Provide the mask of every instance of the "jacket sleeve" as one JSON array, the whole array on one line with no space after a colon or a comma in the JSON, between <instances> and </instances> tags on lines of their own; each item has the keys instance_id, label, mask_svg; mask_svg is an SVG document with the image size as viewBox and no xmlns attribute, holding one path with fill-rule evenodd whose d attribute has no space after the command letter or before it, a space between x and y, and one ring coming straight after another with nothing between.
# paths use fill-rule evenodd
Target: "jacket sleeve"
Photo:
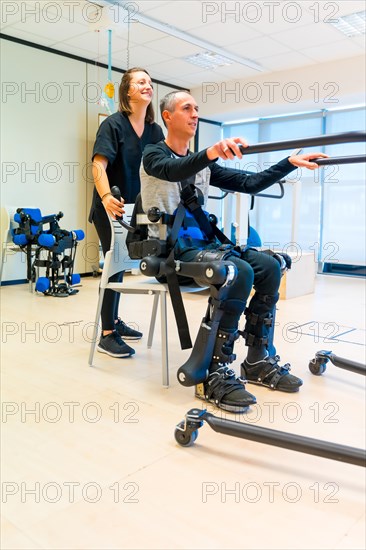
<instances>
[{"instance_id":1,"label":"jacket sleeve","mask_svg":"<svg viewBox=\"0 0 366 550\"><path fill-rule=\"evenodd\" d=\"M290 163L287 157L278 163L261 172L249 175L242 171L237 169L225 168L215 163L210 166L211 174L210 185L217 187L231 191L235 191L248 194L256 194L266 189L293 171L298 169Z\"/></svg>"},{"instance_id":2,"label":"jacket sleeve","mask_svg":"<svg viewBox=\"0 0 366 550\"><path fill-rule=\"evenodd\" d=\"M143 165L145 170L148 175L167 181L174 182L180 181L191 177L195 175L200 171L212 164L212 160L209 160L205 150L182 157L172 157L170 152L162 143L154 145L147 145L144 150L143 155Z\"/></svg>"}]
</instances>

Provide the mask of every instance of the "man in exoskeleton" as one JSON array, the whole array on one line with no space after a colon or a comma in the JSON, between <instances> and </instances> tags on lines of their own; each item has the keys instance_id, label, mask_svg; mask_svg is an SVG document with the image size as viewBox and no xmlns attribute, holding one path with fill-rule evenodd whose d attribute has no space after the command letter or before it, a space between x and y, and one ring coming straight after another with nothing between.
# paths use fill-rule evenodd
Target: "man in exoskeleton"
<instances>
[{"instance_id":1,"label":"man in exoskeleton","mask_svg":"<svg viewBox=\"0 0 366 550\"><path fill-rule=\"evenodd\" d=\"M272 255L247 247L240 248L221 243L201 227L187 237L182 229L174 248L174 259L186 262L228 260L234 263L237 269L237 278L227 291L225 299L220 306L222 311L212 355L203 382L203 391L199 396L225 410L233 412L243 412L250 405L256 402L255 397L245 389L245 382L262 385L275 390L295 393L303 382L291 373L288 364L281 366L273 344L273 320L275 305L279 297L281 270L290 259L284 255ZM216 163L219 158L226 160L243 157L239 146L249 146L243 138L226 138L196 154L189 151L189 142L195 134L198 120L198 107L193 97L185 92L172 92L163 98L160 105L162 117L168 131L165 141L145 147L141 171L141 190L142 206L145 213L154 206L169 214L173 214L181 201L181 191L187 191L187 180L194 185L195 193L202 205L206 204L210 185L232 191L254 194L264 190L300 166L314 171L319 166L310 159L327 156L319 153L291 156L262 172L249 175L242 171L223 167ZM239 337L238 324L243 311L247 320L242 334L249 352L241 365L241 376L237 377L230 365L235 358L233 351L235 340ZM152 223L149 227L149 238L156 238L158 229ZM253 286L255 292L246 308L248 298Z\"/></svg>"}]
</instances>

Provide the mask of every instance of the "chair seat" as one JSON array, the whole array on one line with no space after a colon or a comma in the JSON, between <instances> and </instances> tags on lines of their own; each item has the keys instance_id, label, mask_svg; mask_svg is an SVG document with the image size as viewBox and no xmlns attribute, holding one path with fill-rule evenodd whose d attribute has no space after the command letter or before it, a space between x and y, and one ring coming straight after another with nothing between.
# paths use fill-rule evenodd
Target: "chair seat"
<instances>
[{"instance_id":1,"label":"chair seat","mask_svg":"<svg viewBox=\"0 0 366 550\"><path fill-rule=\"evenodd\" d=\"M156 292L169 292L167 284L164 284L157 281L155 277L148 278L144 276L139 276L133 275L128 277L125 277L123 283L119 283L113 284L113 288L115 287L119 289L122 293L134 292L135 293L139 291L144 292L152 291ZM182 293L194 293L202 291L207 289L209 287L204 287L196 285L181 285L180 288Z\"/></svg>"},{"instance_id":2,"label":"chair seat","mask_svg":"<svg viewBox=\"0 0 366 550\"><path fill-rule=\"evenodd\" d=\"M129 277L124 277L123 283L113 284L113 288L118 287L122 293L136 293L140 291L141 293L156 292L168 292L167 285L162 284L157 281L154 277L150 278L144 277L140 280L140 276L135 276L133 275Z\"/></svg>"},{"instance_id":3,"label":"chair seat","mask_svg":"<svg viewBox=\"0 0 366 550\"><path fill-rule=\"evenodd\" d=\"M158 282L155 277L147 277L143 275L125 275L122 283L113 282L109 282L110 277L116 273L124 271L126 263L126 232L117 221L109 219L111 226L111 232L112 236L110 249L105 256L103 268L94 327L94 331L89 356L89 366L93 366L93 361L98 331L100 316L104 293L107 288L123 294L144 294L154 296L147 345L148 349L152 347L153 338L158 306L160 301L161 335L162 365L162 381L164 387L169 387L168 335L167 304L167 295L169 295L168 285ZM192 284L193 285L185 285L180 287L182 293L195 293L206 290L209 287L204 287Z\"/></svg>"}]
</instances>

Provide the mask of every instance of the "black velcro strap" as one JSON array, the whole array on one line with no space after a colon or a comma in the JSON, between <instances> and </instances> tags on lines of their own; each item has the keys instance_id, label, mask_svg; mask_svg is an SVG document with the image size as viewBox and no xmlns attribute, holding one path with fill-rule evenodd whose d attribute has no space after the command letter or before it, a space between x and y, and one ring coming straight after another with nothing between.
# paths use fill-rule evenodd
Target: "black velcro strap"
<instances>
[{"instance_id":1,"label":"black velcro strap","mask_svg":"<svg viewBox=\"0 0 366 550\"><path fill-rule=\"evenodd\" d=\"M166 277L172 305L176 320L180 342L182 350L192 348L192 341L191 341L188 323L181 292L179 284L177 272L175 271L174 256L174 248L166 261L167 270Z\"/></svg>"},{"instance_id":2,"label":"black velcro strap","mask_svg":"<svg viewBox=\"0 0 366 550\"><path fill-rule=\"evenodd\" d=\"M200 206L198 204L194 205L189 205L188 203L187 208L190 211L197 222L201 230L206 236L210 241L214 240L215 236L215 232L213 227L210 223L207 217Z\"/></svg>"},{"instance_id":3,"label":"black velcro strap","mask_svg":"<svg viewBox=\"0 0 366 550\"><path fill-rule=\"evenodd\" d=\"M273 316L270 314L269 316L267 315L263 317L258 314L251 312L249 308L246 308L244 313L247 320L252 326L261 325L268 326L266 327L271 327L273 323Z\"/></svg>"},{"instance_id":4,"label":"black velcro strap","mask_svg":"<svg viewBox=\"0 0 366 550\"><path fill-rule=\"evenodd\" d=\"M217 226L213 224L212 227L214 233L216 238L223 244L229 244L235 247L235 245Z\"/></svg>"},{"instance_id":5,"label":"black velcro strap","mask_svg":"<svg viewBox=\"0 0 366 550\"><path fill-rule=\"evenodd\" d=\"M186 211L184 205L180 203L176 212L175 217L171 231L168 238L169 244L172 249L174 249L178 236L180 230L182 226Z\"/></svg>"},{"instance_id":6,"label":"black velcro strap","mask_svg":"<svg viewBox=\"0 0 366 550\"><path fill-rule=\"evenodd\" d=\"M264 346L268 344L268 337L262 338L252 334L245 331L242 332L243 336L245 340L246 345L252 347L260 347L264 345Z\"/></svg>"},{"instance_id":7,"label":"black velcro strap","mask_svg":"<svg viewBox=\"0 0 366 550\"><path fill-rule=\"evenodd\" d=\"M267 304L268 305L274 305L277 303L279 296L278 292L276 295L266 295L258 293L256 293L257 296L260 301Z\"/></svg>"}]
</instances>

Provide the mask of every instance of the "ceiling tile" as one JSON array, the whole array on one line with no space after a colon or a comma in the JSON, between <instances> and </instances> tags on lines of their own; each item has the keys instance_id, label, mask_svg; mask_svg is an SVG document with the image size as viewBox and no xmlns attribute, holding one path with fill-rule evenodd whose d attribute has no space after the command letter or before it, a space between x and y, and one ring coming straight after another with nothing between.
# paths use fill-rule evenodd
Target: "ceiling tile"
<instances>
[{"instance_id":1,"label":"ceiling tile","mask_svg":"<svg viewBox=\"0 0 366 550\"><path fill-rule=\"evenodd\" d=\"M54 43L70 39L71 38L83 34L87 31L86 27L77 23L69 24L63 24L59 22L55 23L51 23L41 19L40 21L21 21L15 24L10 28L23 31L51 40Z\"/></svg>"},{"instance_id":2,"label":"ceiling tile","mask_svg":"<svg viewBox=\"0 0 366 550\"><path fill-rule=\"evenodd\" d=\"M285 55L281 55L269 56L261 59L262 65L268 69L268 72L276 71L285 69L298 68L301 66L306 66L314 64L314 60L298 52L289 52Z\"/></svg>"},{"instance_id":3,"label":"ceiling tile","mask_svg":"<svg viewBox=\"0 0 366 550\"><path fill-rule=\"evenodd\" d=\"M267 56L290 52L290 48L269 37L264 36L252 40L240 42L236 44L227 46L226 49L237 54L253 60L257 60Z\"/></svg>"},{"instance_id":4,"label":"ceiling tile","mask_svg":"<svg viewBox=\"0 0 366 550\"><path fill-rule=\"evenodd\" d=\"M153 0L139 0L137 4L137 6L138 12L143 13L148 12L152 10L162 6L170 3L172 1L166 0L159 1Z\"/></svg>"},{"instance_id":5,"label":"ceiling tile","mask_svg":"<svg viewBox=\"0 0 366 550\"><path fill-rule=\"evenodd\" d=\"M170 59L170 60L162 62L157 65L150 65L149 68L153 73L154 67L159 71L159 70L167 74L175 75L182 80L183 76L185 79L187 75L197 73L202 71L202 68L187 62L181 59Z\"/></svg>"},{"instance_id":6,"label":"ceiling tile","mask_svg":"<svg viewBox=\"0 0 366 550\"><path fill-rule=\"evenodd\" d=\"M223 46L236 43L240 41L252 39L263 35L261 33L248 25L238 24L233 21L224 23L220 22L203 25L189 30L189 34L212 43L218 46Z\"/></svg>"},{"instance_id":7,"label":"ceiling tile","mask_svg":"<svg viewBox=\"0 0 366 550\"><path fill-rule=\"evenodd\" d=\"M184 78L187 82L190 88L197 87L201 86L204 83L220 83L224 79L220 75L215 72L206 70L201 71L193 74L186 75Z\"/></svg>"},{"instance_id":8,"label":"ceiling tile","mask_svg":"<svg viewBox=\"0 0 366 550\"><path fill-rule=\"evenodd\" d=\"M175 0L153 9L149 10L146 14L147 16L158 20L181 30L187 30L196 26L203 20L203 11L207 2L203 2L196 0Z\"/></svg>"},{"instance_id":9,"label":"ceiling tile","mask_svg":"<svg viewBox=\"0 0 366 550\"><path fill-rule=\"evenodd\" d=\"M1 32L6 31L7 27L11 26L20 21L25 16L22 13L21 6L14 3L9 2L7 8L4 8L4 3L1 7ZM26 6L29 2L23 2L23 6Z\"/></svg>"},{"instance_id":10,"label":"ceiling tile","mask_svg":"<svg viewBox=\"0 0 366 550\"><path fill-rule=\"evenodd\" d=\"M110 8L102 8L98 6L98 2L90 2L86 0L72 1L64 0L60 2L43 2L44 6L48 5L48 12L52 11L57 12L58 16L61 14L65 22L72 24L77 23L88 27L99 23L100 25L107 20L113 20L113 10ZM57 10L56 8L55 3L57 6Z\"/></svg>"},{"instance_id":11,"label":"ceiling tile","mask_svg":"<svg viewBox=\"0 0 366 550\"><path fill-rule=\"evenodd\" d=\"M7 32L3 34L8 34L13 37L16 38L38 44L44 46L51 47L53 41L49 38L43 37L26 31L22 29L24 28L19 29L11 26L11 32Z\"/></svg>"},{"instance_id":12,"label":"ceiling tile","mask_svg":"<svg viewBox=\"0 0 366 550\"><path fill-rule=\"evenodd\" d=\"M146 48L142 46L138 46L130 48L129 59L129 67L137 66L141 66L145 68L150 72L150 67L164 61L170 61L171 57L166 54L162 54ZM113 60L120 60L119 67L122 62L122 67L126 67L127 52L126 48L113 54Z\"/></svg>"},{"instance_id":13,"label":"ceiling tile","mask_svg":"<svg viewBox=\"0 0 366 550\"><path fill-rule=\"evenodd\" d=\"M345 39L338 42L334 42L328 45L323 45L321 48L317 47L304 48L300 52L318 62L322 62L327 61L334 59L335 54L338 59L350 57L364 53L364 49L359 45L356 44L351 41Z\"/></svg>"},{"instance_id":14,"label":"ceiling tile","mask_svg":"<svg viewBox=\"0 0 366 550\"><path fill-rule=\"evenodd\" d=\"M352 42L362 47L365 52L366 49L366 36L362 35L361 37L360 35L351 38Z\"/></svg>"},{"instance_id":15,"label":"ceiling tile","mask_svg":"<svg viewBox=\"0 0 366 550\"><path fill-rule=\"evenodd\" d=\"M158 40L166 38L166 34L158 30L149 27L137 21L130 24L130 39L133 43L138 44L145 44L149 42ZM123 37L127 39L127 32L123 29Z\"/></svg>"},{"instance_id":16,"label":"ceiling tile","mask_svg":"<svg viewBox=\"0 0 366 550\"><path fill-rule=\"evenodd\" d=\"M321 21L326 22L332 19L352 13L360 12L365 10L365 4L364 0L342 0L335 2L330 2L327 0L322 0L315 2L304 2L303 9L308 11L314 15L313 21Z\"/></svg>"},{"instance_id":17,"label":"ceiling tile","mask_svg":"<svg viewBox=\"0 0 366 550\"><path fill-rule=\"evenodd\" d=\"M234 63L233 65L218 67L214 70L214 74L222 76L222 80L227 80L228 78L233 79L233 78L240 79L257 76L262 73L252 68L238 63Z\"/></svg>"},{"instance_id":18,"label":"ceiling tile","mask_svg":"<svg viewBox=\"0 0 366 550\"><path fill-rule=\"evenodd\" d=\"M313 47L314 46L319 46L340 40L343 35L333 27L330 26L324 23L316 23L311 25L307 25L298 29L296 28L280 33L276 33L271 35L272 38L292 49L296 50L300 50L305 46Z\"/></svg>"},{"instance_id":19,"label":"ceiling tile","mask_svg":"<svg viewBox=\"0 0 366 550\"><path fill-rule=\"evenodd\" d=\"M173 37L168 36L162 39L153 41L148 43L148 47L156 51L163 53L168 53L170 57L177 57L181 58L198 53L205 51L205 50L195 45L180 39Z\"/></svg>"},{"instance_id":20,"label":"ceiling tile","mask_svg":"<svg viewBox=\"0 0 366 550\"><path fill-rule=\"evenodd\" d=\"M93 57L98 57L104 55L108 55L108 35L106 31L99 32L87 32L63 42L66 45L90 51L93 55ZM126 48L127 42L119 38L112 36L112 54ZM55 43L54 47L57 48L63 43Z\"/></svg>"}]
</instances>

